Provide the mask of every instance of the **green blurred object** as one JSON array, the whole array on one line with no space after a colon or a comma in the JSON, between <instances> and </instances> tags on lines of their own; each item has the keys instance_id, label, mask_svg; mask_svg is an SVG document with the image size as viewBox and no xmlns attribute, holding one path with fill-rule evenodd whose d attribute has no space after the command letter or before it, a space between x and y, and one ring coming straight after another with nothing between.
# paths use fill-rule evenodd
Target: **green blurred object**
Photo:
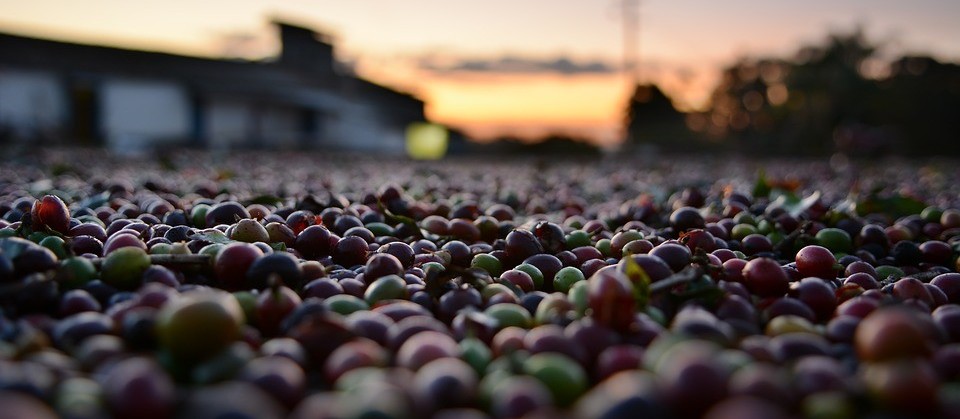
<instances>
[{"instance_id":1,"label":"green blurred object","mask_svg":"<svg viewBox=\"0 0 960 419\"><path fill-rule=\"evenodd\" d=\"M482 253L474 256L471 262L471 268L477 268L482 269L489 273L492 276L496 277L500 276L503 272L502 264L499 259L489 254L482 254Z\"/></svg>"},{"instance_id":2,"label":"green blurred object","mask_svg":"<svg viewBox=\"0 0 960 419\"><path fill-rule=\"evenodd\" d=\"M448 142L448 133L445 127L440 125L423 122L417 122L409 125L406 131L406 150L409 157L418 160L436 160L442 158L446 154Z\"/></svg>"},{"instance_id":3,"label":"green blurred object","mask_svg":"<svg viewBox=\"0 0 960 419\"><path fill-rule=\"evenodd\" d=\"M844 230L836 228L824 228L816 233L815 237L818 243L835 253L850 253L853 249L853 241L849 234Z\"/></svg>"},{"instance_id":4,"label":"green blurred object","mask_svg":"<svg viewBox=\"0 0 960 419\"><path fill-rule=\"evenodd\" d=\"M581 281L585 281L584 275L579 268L570 266L560 269L555 275L553 281L555 290L566 294L574 284Z\"/></svg>"},{"instance_id":5,"label":"green blurred object","mask_svg":"<svg viewBox=\"0 0 960 419\"><path fill-rule=\"evenodd\" d=\"M39 245L44 247L52 251L56 255L58 259L63 259L68 257L68 251L66 245L66 243L63 238L56 236L48 236L39 241Z\"/></svg>"},{"instance_id":6,"label":"green blurred object","mask_svg":"<svg viewBox=\"0 0 960 419\"><path fill-rule=\"evenodd\" d=\"M96 268L90 260L82 257L72 257L61 260L59 268L55 278L64 289L72 289L81 287L86 284L97 276Z\"/></svg>"},{"instance_id":7,"label":"green blurred object","mask_svg":"<svg viewBox=\"0 0 960 419\"><path fill-rule=\"evenodd\" d=\"M103 282L118 289L127 290L136 290L142 283L142 275L145 270L151 266L151 262L150 258L145 251L137 247L123 247L115 250L105 257L101 267L101 278Z\"/></svg>"},{"instance_id":8,"label":"green blurred object","mask_svg":"<svg viewBox=\"0 0 960 419\"><path fill-rule=\"evenodd\" d=\"M323 300L323 303L329 310L345 316L358 311L369 310L369 304L364 300L349 294L339 294Z\"/></svg>"}]
</instances>

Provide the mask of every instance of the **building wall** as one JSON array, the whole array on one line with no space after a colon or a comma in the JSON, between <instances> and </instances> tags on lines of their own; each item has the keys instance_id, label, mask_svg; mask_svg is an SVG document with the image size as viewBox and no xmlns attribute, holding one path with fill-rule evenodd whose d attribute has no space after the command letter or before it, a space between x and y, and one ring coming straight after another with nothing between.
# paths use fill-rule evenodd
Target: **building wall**
<instances>
[{"instance_id":1,"label":"building wall","mask_svg":"<svg viewBox=\"0 0 960 419\"><path fill-rule=\"evenodd\" d=\"M269 148L292 149L297 148L301 139L306 133L302 132L301 121L301 116L297 109L289 106L273 105L269 105L261 107L260 118L260 133L259 137L262 144L257 145Z\"/></svg>"},{"instance_id":2,"label":"building wall","mask_svg":"<svg viewBox=\"0 0 960 419\"><path fill-rule=\"evenodd\" d=\"M404 129L390 122L390 113L368 98L354 97L324 90L306 90L299 96L288 98L302 105L268 103L249 97L201 97L195 102L187 85L178 80L142 79L106 74L89 75L94 82L88 85L93 98L87 106L95 112L78 114L75 88L67 82L69 74L0 67L0 136L4 129L15 138L31 140L41 137L62 142L75 140L78 135L76 118L89 120L91 135L102 138L103 144L117 151L137 152L165 144L184 143L199 133L207 147L218 150L249 147L296 149L302 147L393 154L404 154Z\"/></svg>"},{"instance_id":3,"label":"building wall","mask_svg":"<svg viewBox=\"0 0 960 419\"><path fill-rule=\"evenodd\" d=\"M387 154L403 154L405 150L405 133L399 129L393 129L381 120L381 112L373 105L357 101L344 102L344 104L337 114L333 115L328 121L330 129L329 141L324 144L337 148L354 151L360 151Z\"/></svg>"},{"instance_id":4,"label":"building wall","mask_svg":"<svg viewBox=\"0 0 960 419\"><path fill-rule=\"evenodd\" d=\"M67 123L67 100L62 83L54 73L48 72L0 68L0 129L9 129L15 138L30 139L52 136L60 132Z\"/></svg>"},{"instance_id":5,"label":"building wall","mask_svg":"<svg viewBox=\"0 0 960 419\"><path fill-rule=\"evenodd\" d=\"M185 140L191 136L191 118L192 106L189 95L184 86L173 82L129 79L106 79L101 88L101 128L108 145L112 148L122 150L128 148L137 149L149 146Z\"/></svg>"},{"instance_id":6,"label":"building wall","mask_svg":"<svg viewBox=\"0 0 960 419\"><path fill-rule=\"evenodd\" d=\"M208 146L213 149L222 150L247 147L293 149L303 146L314 146L320 134L319 127L317 132L307 132L304 123L306 109L273 103L257 103L236 99L217 98L208 102L203 111Z\"/></svg>"},{"instance_id":7,"label":"building wall","mask_svg":"<svg viewBox=\"0 0 960 419\"><path fill-rule=\"evenodd\" d=\"M220 98L210 100L203 111L208 147L217 150L224 150L239 147L247 144L254 133L255 126L254 121L255 114L252 104L241 100Z\"/></svg>"}]
</instances>

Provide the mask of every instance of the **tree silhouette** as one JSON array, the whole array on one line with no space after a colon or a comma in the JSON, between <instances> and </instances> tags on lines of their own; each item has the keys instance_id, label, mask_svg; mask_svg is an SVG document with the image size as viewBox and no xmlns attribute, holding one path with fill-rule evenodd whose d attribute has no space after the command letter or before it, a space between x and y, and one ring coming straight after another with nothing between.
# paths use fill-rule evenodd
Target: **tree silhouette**
<instances>
[{"instance_id":1,"label":"tree silhouette","mask_svg":"<svg viewBox=\"0 0 960 419\"><path fill-rule=\"evenodd\" d=\"M694 136L685 127L685 116L675 108L669 97L656 85L643 85L639 84L635 87L628 104L626 118L626 124L627 148L636 148L646 146L651 146L663 151L681 151L694 140Z\"/></svg>"},{"instance_id":2,"label":"tree silhouette","mask_svg":"<svg viewBox=\"0 0 960 419\"><path fill-rule=\"evenodd\" d=\"M960 64L942 63L931 57L910 56L897 59L890 67L890 76L879 83L879 90L871 102L879 119L886 122L899 140L896 145L896 152L906 155L960 155Z\"/></svg>"},{"instance_id":3,"label":"tree silhouette","mask_svg":"<svg viewBox=\"0 0 960 419\"><path fill-rule=\"evenodd\" d=\"M942 63L929 57L904 57L892 62L888 76L878 77L867 72L879 62L875 57L878 47L867 40L860 28L848 33L830 35L823 44L803 47L792 59L764 58L743 58L723 70L719 84L711 94L709 110L692 116L706 122L700 132L729 149L755 154L822 155L838 152L868 156L894 151L905 155L960 154L960 142L957 134L960 122L960 65Z\"/></svg>"}]
</instances>

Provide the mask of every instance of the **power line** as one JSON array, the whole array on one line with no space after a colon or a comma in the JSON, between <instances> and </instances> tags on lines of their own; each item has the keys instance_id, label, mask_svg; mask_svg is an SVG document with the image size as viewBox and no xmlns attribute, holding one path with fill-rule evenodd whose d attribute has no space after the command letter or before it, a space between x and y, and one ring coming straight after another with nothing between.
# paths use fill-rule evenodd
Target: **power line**
<instances>
[{"instance_id":1,"label":"power line","mask_svg":"<svg viewBox=\"0 0 960 419\"><path fill-rule=\"evenodd\" d=\"M625 75L633 84L637 84L640 80L639 52L640 48L639 14L640 0L621 0L621 13L623 30L622 37L623 71Z\"/></svg>"}]
</instances>

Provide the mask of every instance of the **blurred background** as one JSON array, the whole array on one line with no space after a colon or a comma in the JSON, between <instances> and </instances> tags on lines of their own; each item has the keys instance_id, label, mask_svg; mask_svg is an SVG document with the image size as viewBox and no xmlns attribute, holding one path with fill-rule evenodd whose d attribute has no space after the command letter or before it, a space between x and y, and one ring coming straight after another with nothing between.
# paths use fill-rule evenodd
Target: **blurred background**
<instances>
[{"instance_id":1,"label":"blurred background","mask_svg":"<svg viewBox=\"0 0 960 419\"><path fill-rule=\"evenodd\" d=\"M432 0L353 0L286 0L130 1L0 0L0 142L31 146L74 145L136 151L175 146L223 150L258 148L362 151L433 158L448 154L507 153L640 154L684 152L803 156L960 155L960 2L941 0L812 0L801 2L678 0L546 0L463 2Z\"/></svg>"}]
</instances>

